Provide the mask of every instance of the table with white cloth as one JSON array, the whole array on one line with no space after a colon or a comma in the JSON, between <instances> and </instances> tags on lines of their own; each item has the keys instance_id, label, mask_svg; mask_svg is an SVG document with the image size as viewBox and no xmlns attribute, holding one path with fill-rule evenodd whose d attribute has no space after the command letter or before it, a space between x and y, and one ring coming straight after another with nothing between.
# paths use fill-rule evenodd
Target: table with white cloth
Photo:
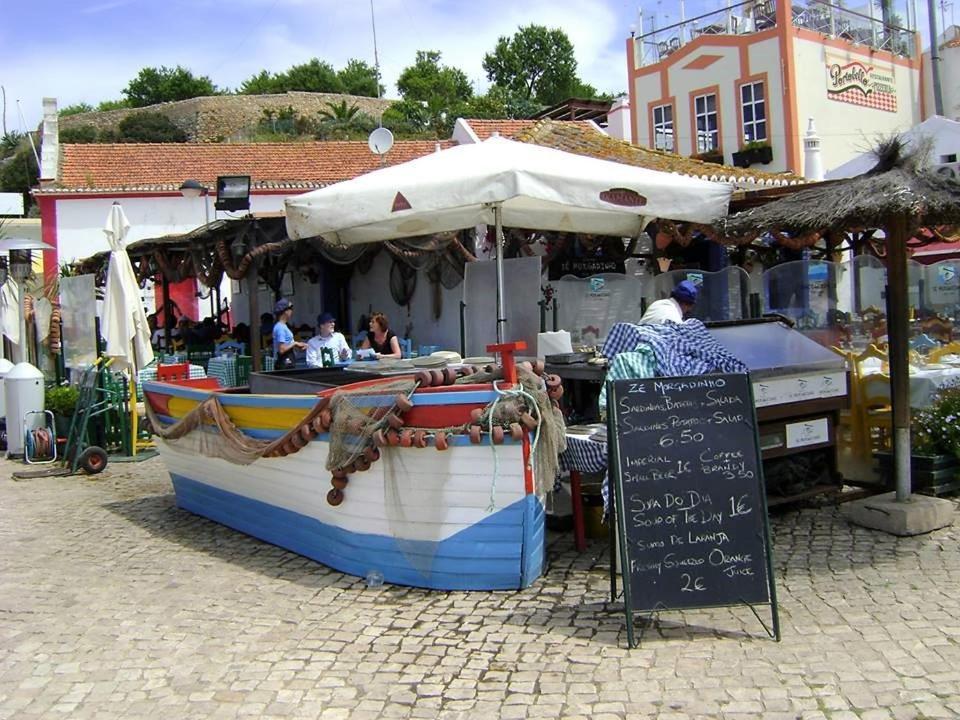
<instances>
[{"instance_id":1,"label":"table with white cloth","mask_svg":"<svg viewBox=\"0 0 960 720\"><path fill-rule=\"evenodd\" d=\"M233 353L225 353L225 354L214 357L209 360L207 366L207 376L216 378L222 387L235 387L243 383L238 380L237 373L237 355ZM274 370L274 358L270 356L263 357L263 370L268 372ZM249 359L249 356L238 356Z\"/></svg>"},{"instance_id":2,"label":"table with white cloth","mask_svg":"<svg viewBox=\"0 0 960 720\"><path fill-rule=\"evenodd\" d=\"M960 366L952 365L928 365L921 367L911 367L909 384L910 406L915 409L920 409L932 406L935 395L939 389L954 382L960 382ZM867 376L880 371L880 367L864 367L864 375Z\"/></svg>"},{"instance_id":3,"label":"table with white cloth","mask_svg":"<svg viewBox=\"0 0 960 720\"><path fill-rule=\"evenodd\" d=\"M600 440L590 439L590 435L575 431L566 433L567 449L559 455L559 468L570 472L571 488L571 500L573 508L575 543L578 550L582 551L586 548L580 480L581 473L604 473L602 492L605 513L607 508L609 489L606 475L607 465L607 444L605 434L599 434Z\"/></svg>"},{"instance_id":4,"label":"table with white cloth","mask_svg":"<svg viewBox=\"0 0 960 720\"><path fill-rule=\"evenodd\" d=\"M142 383L157 380L157 366L153 365L145 368L138 372L137 385L137 389L138 397L142 397ZM188 375L190 379L197 379L207 377L207 373L202 366L190 364Z\"/></svg>"}]
</instances>

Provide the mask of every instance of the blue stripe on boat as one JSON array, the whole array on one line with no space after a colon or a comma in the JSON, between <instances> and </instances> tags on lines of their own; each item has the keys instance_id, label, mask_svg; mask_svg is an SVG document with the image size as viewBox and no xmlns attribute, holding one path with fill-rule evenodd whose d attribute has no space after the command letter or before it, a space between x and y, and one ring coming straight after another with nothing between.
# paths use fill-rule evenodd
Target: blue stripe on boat
<instances>
[{"instance_id":1,"label":"blue stripe on boat","mask_svg":"<svg viewBox=\"0 0 960 720\"><path fill-rule=\"evenodd\" d=\"M463 404L489 404L497 397L497 393L493 391L482 391L442 392L419 394L414 394L411 399L415 406L433 406Z\"/></svg>"},{"instance_id":2,"label":"blue stripe on boat","mask_svg":"<svg viewBox=\"0 0 960 720\"><path fill-rule=\"evenodd\" d=\"M363 577L372 569L380 570L388 583L443 590L488 590L524 588L540 576L543 560L543 506L535 496L530 495L492 514L480 522L441 542L401 541L384 536L352 532L326 524L314 518L225 491L171 472L178 506L184 509L315 560L347 574ZM416 566L430 567L426 574ZM526 547L531 540L536 547Z\"/></svg>"},{"instance_id":3,"label":"blue stripe on boat","mask_svg":"<svg viewBox=\"0 0 960 720\"><path fill-rule=\"evenodd\" d=\"M545 509L534 493L525 497L524 519L523 550L521 562L522 587L526 587L533 583L543 572L545 561Z\"/></svg>"}]
</instances>

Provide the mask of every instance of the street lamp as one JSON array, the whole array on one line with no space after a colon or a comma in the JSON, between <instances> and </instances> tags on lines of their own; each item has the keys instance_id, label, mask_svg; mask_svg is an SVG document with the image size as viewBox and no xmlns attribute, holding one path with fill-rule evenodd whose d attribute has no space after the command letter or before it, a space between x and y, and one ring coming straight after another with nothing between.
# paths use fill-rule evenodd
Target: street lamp
<instances>
[{"instance_id":1,"label":"street lamp","mask_svg":"<svg viewBox=\"0 0 960 720\"><path fill-rule=\"evenodd\" d=\"M25 282L32 274L32 259L31 250L47 250L52 251L57 249L39 240L20 238L5 238L0 241L0 253L9 253L9 262L4 258L0 272L4 283L9 275L18 283L20 320L19 362L28 362L26 324L24 305L25 291Z\"/></svg>"},{"instance_id":2,"label":"street lamp","mask_svg":"<svg viewBox=\"0 0 960 720\"><path fill-rule=\"evenodd\" d=\"M202 183L195 179L187 179L180 185L179 190L182 196L186 198L196 198L207 194L208 190Z\"/></svg>"}]
</instances>

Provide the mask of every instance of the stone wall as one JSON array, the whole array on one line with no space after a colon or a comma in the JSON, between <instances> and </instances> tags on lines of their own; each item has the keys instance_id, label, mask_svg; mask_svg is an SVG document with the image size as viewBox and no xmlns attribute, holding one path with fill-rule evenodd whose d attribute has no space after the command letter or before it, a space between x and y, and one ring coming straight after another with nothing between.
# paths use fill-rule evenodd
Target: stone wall
<instances>
[{"instance_id":1,"label":"stone wall","mask_svg":"<svg viewBox=\"0 0 960 720\"><path fill-rule=\"evenodd\" d=\"M202 97L138 108L85 113L60 118L60 130L91 125L99 130L115 128L127 115L145 111L162 113L184 131L192 142L248 141L256 132L266 110L277 113L293 106L297 115L314 120L319 119L318 112L346 100L348 106L356 104L361 111L376 119L395 101L375 98L326 93L294 92L282 94L266 95L238 95Z\"/></svg>"}]
</instances>

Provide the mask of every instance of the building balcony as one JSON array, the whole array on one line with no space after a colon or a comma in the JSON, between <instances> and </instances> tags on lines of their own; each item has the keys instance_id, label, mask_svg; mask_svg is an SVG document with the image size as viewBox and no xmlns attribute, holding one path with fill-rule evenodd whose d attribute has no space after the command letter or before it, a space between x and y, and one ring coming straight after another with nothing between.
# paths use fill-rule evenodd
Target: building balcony
<instances>
[{"instance_id":1,"label":"building balcony","mask_svg":"<svg viewBox=\"0 0 960 720\"><path fill-rule=\"evenodd\" d=\"M894 10L884 19L872 1L863 0L864 4L856 8L842 7L839 0L833 3L822 0L796 0L791 3L791 25L817 33L824 37L847 41L853 47L862 46L906 57L914 57L918 51L915 40L916 19L912 17L911 5L904 0L894 3ZM676 23L658 29L656 15L651 20L641 15L642 22L649 22L653 27L640 26L640 35L634 38L636 67L658 64L686 45L704 36L719 35L750 35L763 32L777 27L777 4L787 0L747 0Z\"/></svg>"}]
</instances>

